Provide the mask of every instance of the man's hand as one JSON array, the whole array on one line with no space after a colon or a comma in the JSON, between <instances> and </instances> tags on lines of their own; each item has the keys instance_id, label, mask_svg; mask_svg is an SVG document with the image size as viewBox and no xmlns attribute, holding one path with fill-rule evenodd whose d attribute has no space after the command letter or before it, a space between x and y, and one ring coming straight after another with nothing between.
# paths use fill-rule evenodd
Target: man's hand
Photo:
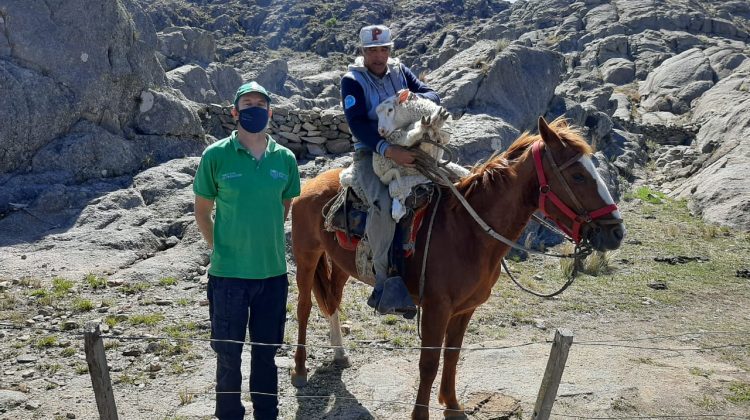
<instances>
[{"instance_id":1,"label":"man's hand","mask_svg":"<svg viewBox=\"0 0 750 420\"><path fill-rule=\"evenodd\" d=\"M414 167L414 161L416 156L414 152L397 145L390 145L385 152L385 157L390 159L399 165L407 167Z\"/></svg>"}]
</instances>

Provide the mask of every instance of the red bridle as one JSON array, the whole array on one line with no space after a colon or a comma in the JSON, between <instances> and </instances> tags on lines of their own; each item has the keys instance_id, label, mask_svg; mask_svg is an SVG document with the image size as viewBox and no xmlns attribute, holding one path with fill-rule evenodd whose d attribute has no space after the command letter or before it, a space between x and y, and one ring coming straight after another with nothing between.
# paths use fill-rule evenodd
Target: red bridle
<instances>
[{"instance_id":1,"label":"red bridle","mask_svg":"<svg viewBox=\"0 0 750 420\"><path fill-rule=\"evenodd\" d=\"M615 204L611 204L591 212L587 212L576 198L562 174L563 170L577 161L581 156L581 154L576 155L561 166L557 165L552 155L548 154L553 171L565 189L573 204L577 208L577 212L573 210L552 191L547 181L542 162L542 157L541 142L538 141L532 144L532 151L539 183L539 208L545 216L550 216L546 209L546 202L548 199L566 216L572 221L572 228L558 222L558 226L567 234L572 237L577 245L581 239L581 227L595 220L618 210L618 208Z\"/></svg>"}]
</instances>

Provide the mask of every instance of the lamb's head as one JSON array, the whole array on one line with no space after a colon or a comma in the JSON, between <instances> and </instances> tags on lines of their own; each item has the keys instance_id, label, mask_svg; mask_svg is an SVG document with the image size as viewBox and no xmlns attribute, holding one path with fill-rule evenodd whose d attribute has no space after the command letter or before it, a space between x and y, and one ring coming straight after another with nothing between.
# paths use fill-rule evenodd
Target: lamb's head
<instances>
[{"instance_id":1,"label":"lamb's head","mask_svg":"<svg viewBox=\"0 0 750 420\"><path fill-rule=\"evenodd\" d=\"M414 122L411 115L402 111L406 102L418 98L412 92L405 90L381 102L376 109L376 113L378 116L378 132L381 137L386 137L396 130L405 128Z\"/></svg>"}]
</instances>

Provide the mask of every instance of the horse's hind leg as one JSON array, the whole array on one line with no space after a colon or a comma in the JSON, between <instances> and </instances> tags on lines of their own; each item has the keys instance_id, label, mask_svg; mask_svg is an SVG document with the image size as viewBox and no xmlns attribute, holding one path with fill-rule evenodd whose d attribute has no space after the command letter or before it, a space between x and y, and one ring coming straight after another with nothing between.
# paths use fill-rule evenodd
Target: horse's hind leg
<instances>
[{"instance_id":1,"label":"horse's hind leg","mask_svg":"<svg viewBox=\"0 0 750 420\"><path fill-rule=\"evenodd\" d=\"M329 320L330 334L330 343L334 348L334 364L339 367L347 367L351 366L350 362L343 347L342 336L338 309L327 319Z\"/></svg>"},{"instance_id":2,"label":"horse's hind leg","mask_svg":"<svg viewBox=\"0 0 750 420\"><path fill-rule=\"evenodd\" d=\"M331 276L333 285L338 293L334 294L339 297L338 302L335 302L336 308L334 312L328 317L330 330L330 342L334 349L334 364L340 367L350 367L350 362L343 347L342 336L339 313L340 297L349 275L338 267L336 264L333 264Z\"/></svg>"},{"instance_id":3,"label":"horse's hind leg","mask_svg":"<svg viewBox=\"0 0 750 420\"><path fill-rule=\"evenodd\" d=\"M467 418L461 406L457 400L455 386L457 364L460 354L460 350L446 350L444 352L444 359L442 377L438 395L439 401L447 407L444 411L445 418L454 418L456 419ZM445 347L461 348L465 332L474 311L470 312L455 316L449 321L446 333Z\"/></svg>"},{"instance_id":4,"label":"horse's hind leg","mask_svg":"<svg viewBox=\"0 0 750 420\"><path fill-rule=\"evenodd\" d=\"M291 374L291 380L294 387L304 387L307 383L307 373L306 362L307 352L305 347L306 341L307 326L312 305L312 290L315 271L322 252L313 252L301 253L295 253L297 264L296 280L299 294L297 308L298 330L298 346L295 353L295 367Z\"/></svg>"}]
</instances>

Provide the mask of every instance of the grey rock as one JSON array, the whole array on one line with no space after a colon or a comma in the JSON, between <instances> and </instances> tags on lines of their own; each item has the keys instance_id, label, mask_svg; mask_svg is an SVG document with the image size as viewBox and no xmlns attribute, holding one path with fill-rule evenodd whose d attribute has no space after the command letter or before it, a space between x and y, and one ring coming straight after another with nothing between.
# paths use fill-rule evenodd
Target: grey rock
<instances>
[{"instance_id":1,"label":"grey rock","mask_svg":"<svg viewBox=\"0 0 750 420\"><path fill-rule=\"evenodd\" d=\"M28 401L28 396L21 392L8 390L2 389L4 390L0 390L0 409L4 410L8 410L19 406L27 401Z\"/></svg>"},{"instance_id":2,"label":"grey rock","mask_svg":"<svg viewBox=\"0 0 750 420\"><path fill-rule=\"evenodd\" d=\"M199 107L186 99L180 98L177 94L166 89L161 91L149 89L140 93L141 102L139 112L135 120L136 129L142 134L151 135L190 136L203 136L203 131L197 111Z\"/></svg>"},{"instance_id":3,"label":"grey rock","mask_svg":"<svg viewBox=\"0 0 750 420\"><path fill-rule=\"evenodd\" d=\"M242 83L242 78L235 68L225 64L215 63L211 63L206 70L211 84L218 97L218 100L224 103L233 103L235 94L238 88Z\"/></svg>"},{"instance_id":4,"label":"grey rock","mask_svg":"<svg viewBox=\"0 0 750 420\"><path fill-rule=\"evenodd\" d=\"M641 95L644 99L641 105L646 111L668 111L680 114L687 112L690 108L691 101L701 95L713 85L714 73L708 59L702 51L697 49L692 49L667 60L650 74L639 90Z\"/></svg>"},{"instance_id":5,"label":"grey rock","mask_svg":"<svg viewBox=\"0 0 750 420\"><path fill-rule=\"evenodd\" d=\"M586 31L592 32L598 29L603 28L617 22L619 18L616 6L613 4L602 4L604 5L597 6L588 11L588 13L584 16L583 21L584 22Z\"/></svg>"},{"instance_id":6,"label":"grey rock","mask_svg":"<svg viewBox=\"0 0 750 420\"><path fill-rule=\"evenodd\" d=\"M729 45L724 44L706 48L704 52L708 57L712 67L719 78L727 77L749 60L747 53L743 52L744 43L733 43Z\"/></svg>"},{"instance_id":7,"label":"grey rock","mask_svg":"<svg viewBox=\"0 0 750 420\"><path fill-rule=\"evenodd\" d=\"M198 64L207 65L214 60L216 50L215 41L211 33L202 29L191 27L169 27L158 33L158 44L159 50L167 59L168 64L167 71L179 66L193 62L197 62Z\"/></svg>"},{"instance_id":8,"label":"grey rock","mask_svg":"<svg viewBox=\"0 0 750 420\"><path fill-rule=\"evenodd\" d=\"M605 83L612 83L616 85L622 85L630 83L635 79L635 64L629 60L621 58L612 58L603 63L601 67L602 78Z\"/></svg>"},{"instance_id":9,"label":"grey rock","mask_svg":"<svg viewBox=\"0 0 750 420\"><path fill-rule=\"evenodd\" d=\"M137 95L145 86L164 83L164 75L154 55L155 32L151 23L140 7L129 1L112 1L94 8L83 0L73 0L55 5L54 13L38 13L48 7L42 0L3 3L2 15L14 25L5 25L4 37L12 48L8 60L0 60L0 82L4 90L0 104L0 115L4 116L0 128L0 137L4 139L0 152L0 173L23 167L35 151L67 131L71 123L82 118L106 126L111 130L118 130L129 120ZM43 115L44 123L40 123L38 115ZM82 27L76 22L87 22Z\"/></svg>"},{"instance_id":10,"label":"grey rock","mask_svg":"<svg viewBox=\"0 0 750 420\"><path fill-rule=\"evenodd\" d=\"M0 97L0 114L2 118L0 125L0 139L4 139L0 147L0 173L7 172L20 168L29 162L34 153L45 145L52 139L64 133L78 117L77 112L71 112L74 107L74 94L51 78L32 70L20 67L9 61L0 60L0 86L3 86L3 93ZM40 115L44 115L45 123L41 125L29 110L33 110Z\"/></svg>"},{"instance_id":11,"label":"grey rock","mask_svg":"<svg viewBox=\"0 0 750 420\"><path fill-rule=\"evenodd\" d=\"M284 91L284 83L286 80L288 72L287 60L277 59L269 62L260 71L253 75L253 74L244 75L246 81L253 79L259 83L271 93L276 93Z\"/></svg>"},{"instance_id":12,"label":"grey rock","mask_svg":"<svg viewBox=\"0 0 750 420\"><path fill-rule=\"evenodd\" d=\"M675 188L673 195L690 199L690 209L708 221L742 229L750 229L750 185L744 177L737 175L750 173L750 126L746 125L750 117L750 64L745 64L733 74L723 79L696 101L693 117L693 122L700 126L695 142L695 147L708 157L700 166L695 174Z\"/></svg>"},{"instance_id":13,"label":"grey rock","mask_svg":"<svg viewBox=\"0 0 750 420\"><path fill-rule=\"evenodd\" d=\"M484 113L501 118L513 126L522 129L530 128L536 124L536 117L543 114L549 101L553 97L555 87L563 70L562 56L550 51L513 45L498 53L495 42L480 41L470 48L458 54L429 76L430 83L438 87L438 91L444 99L442 104L453 113L461 113L469 110L473 113Z\"/></svg>"},{"instance_id":14,"label":"grey rock","mask_svg":"<svg viewBox=\"0 0 750 420\"><path fill-rule=\"evenodd\" d=\"M82 121L72 127L70 133L51 142L37 152L32 161L31 170L38 173L56 171L70 173L73 178L80 181L92 178L113 177L133 172L142 166L142 157L138 146L132 142L108 132L99 126L87 121Z\"/></svg>"},{"instance_id":15,"label":"grey rock","mask_svg":"<svg viewBox=\"0 0 750 420\"><path fill-rule=\"evenodd\" d=\"M182 92L185 97L190 100L199 103L213 103L220 102L219 97L213 87L206 72L202 67L192 64L181 66L168 72L167 76L170 86Z\"/></svg>"},{"instance_id":16,"label":"grey rock","mask_svg":"<svg viewBox=\"0 0 750 420\"><path fill-rule=\"evenodd\" d=\"M457 151L455 162L461 165L472 165L487 157L495 151L505 150L521 133L502 119L482 114L465 114L459 119L451 123L451 138L450 147Z\"/></svg>"},{"instance_id":17,"label":"grey rock","mask_svg":"<svg viewBox=\"0 0 750 420\"><path fill-rule=\"evenodd\" d=\"M34 355L30 354L23 354L16 357L16 362L21 363L33 363L37 361L38 357Z\"/></svg>"}]
</instances>

